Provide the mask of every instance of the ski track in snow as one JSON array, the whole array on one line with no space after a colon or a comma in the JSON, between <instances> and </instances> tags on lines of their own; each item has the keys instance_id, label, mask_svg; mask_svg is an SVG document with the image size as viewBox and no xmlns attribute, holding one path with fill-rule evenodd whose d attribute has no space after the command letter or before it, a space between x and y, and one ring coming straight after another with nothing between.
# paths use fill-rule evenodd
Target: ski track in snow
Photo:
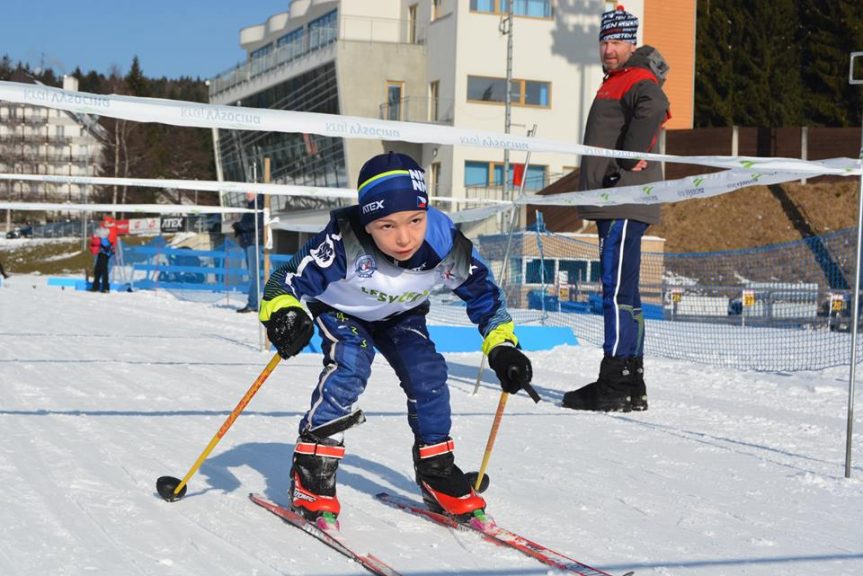
<instances>
[{"instance_id":1,"label":"ski track in snow","mask_svg":"<svg viewBox=\"0 0 863 576\"><path fill-rule=\"evenodd\" d=\"M259 350L260 333L255 317L233 313L243 301L183 302L164 292L94 294L48 287L39 276L12 276L0 289L0 478L7 488L0 497L0 574L19 575L343 575L364 573L363 569L247 501L249 491L284 502L296 429L322 365L318 355L303 355L280 364L191 481L185 499L167 504L155 494L155 479L162 474L183 477L272 355ZM593 380L602 350L583 345L532 353L540 405L519 394L510 398L490 462L489 511L501 525L614 575L635 569L639 575L863 575L863 473L860 422L855 425L852 480L844 478L848 367L788 374L754 372L654 358L646 360L650 409L642 414L580 414L558 407L563 393ZM392 370L379 360L360 403L369 421L346 434L347 454L338 472L344 536L362 553L371 552L404 574L550 574L548 568L514 551L494 547L474 535L449 531L374 501L381 490L417 498L410 453L412 439L405 418L405 400ZM472 395L480 355L448 354L456 459L464 470L477 470L500 395L492 372L485 370L479 394Z\"/></svg>"}]
</instances>

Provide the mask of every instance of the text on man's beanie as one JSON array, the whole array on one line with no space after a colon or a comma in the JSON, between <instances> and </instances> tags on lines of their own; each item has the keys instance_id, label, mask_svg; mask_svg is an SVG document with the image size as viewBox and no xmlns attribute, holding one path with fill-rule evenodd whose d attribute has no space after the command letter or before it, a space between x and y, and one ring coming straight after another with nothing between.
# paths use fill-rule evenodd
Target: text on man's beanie
<instances>
[{"instance_id":1,"label":"text on man's beanie","mask_svg":"<svg viewBox=\"0 0 863 576\"><path fill-rule=\"evenodd\" d=\"M632 14L626 11L622 5L618 5L615 10L607 11L602 14L599 35L599 42L606 41L617 40L629 42L634 44L637 42L638 18Z\"/></svg>"}]
</instances>

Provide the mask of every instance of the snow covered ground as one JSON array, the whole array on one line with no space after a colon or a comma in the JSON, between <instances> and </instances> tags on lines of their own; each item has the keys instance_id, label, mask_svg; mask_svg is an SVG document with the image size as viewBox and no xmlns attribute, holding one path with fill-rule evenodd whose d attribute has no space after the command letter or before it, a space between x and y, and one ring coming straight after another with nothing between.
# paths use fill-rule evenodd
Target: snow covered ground
<instances>
[{"instance_id":1,"label":"snow covered ground","mask_svg":"<svg viewBox=\"0 0 863 576\"><path fill-rule=\"evenodd\" d=\"M321 365L320 357L305 354L280 365L191 481L186 499L168 504L155 495L155 479L162 475L183 477L272 355L260 350L256 318L233 312L242 302L180 302L168 294L147 292L95 294L46 287L44 277L15 275L0 287L0 502L0 575L361 575L363 569L247 501L252 490L284 501L296 428ZM521 395L510 398L490 464L489 511L500 524L614 575L633 570L642 575L863 575L863 422L856 423L853 479L843 478L848 368L793 374L754 373L656 358L647 359L650 410L646 413L613 415L578 413L557 407L563 392L587 383L595 374L602 351L584 345L533 353L536 387L545 400L537 406ZM415 497L404 400L392 370L379 362L360 404L369 421L346 434L347 453L339 472L342 531L364 551L375 553L405 575L517 575L549 573L544 566L517 553L494 547L471 534L454 533L375 502L373 495L383 490ZM471 395L480 357L476 353L448 355L458 461L465 470L478 469L499 396L492 373L486 371L479 395Z\"/></svg>"}]
</instances>

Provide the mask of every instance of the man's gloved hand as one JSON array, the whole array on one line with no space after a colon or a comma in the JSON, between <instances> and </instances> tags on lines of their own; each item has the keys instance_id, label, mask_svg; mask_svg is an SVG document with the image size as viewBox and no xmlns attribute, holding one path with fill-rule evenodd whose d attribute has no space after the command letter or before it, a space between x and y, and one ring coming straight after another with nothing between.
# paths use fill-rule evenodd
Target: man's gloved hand
<instances>
[{"instance_id":1,"label":"man's gloved hand","mask_svg":"<svg viewBox=\"0 0 863 576\"><path fill-rule=\"evenodd\" d=\"M489 364L496 374L504 391L511 394L515 394L522 388L536 402L540 402L540 398L530 383L532 379L532 368L530 360L517 348L513 346L503 344L494 347L488 354Z\"/></svg>"},{"instance_id":2,"label":"man's gloved hand","mask_svg":"<svg viewBox=\"0 0 863 576\"><path fill-rule=\"evenodd\" d=\"M312 320L302 308L294 306L279 309L271 315L268 321L264 322L269 340L276 348L279 354L283 359L287 359L295 355L309 343L314 331L314 325Z\"/></svg>"}]
</instances>

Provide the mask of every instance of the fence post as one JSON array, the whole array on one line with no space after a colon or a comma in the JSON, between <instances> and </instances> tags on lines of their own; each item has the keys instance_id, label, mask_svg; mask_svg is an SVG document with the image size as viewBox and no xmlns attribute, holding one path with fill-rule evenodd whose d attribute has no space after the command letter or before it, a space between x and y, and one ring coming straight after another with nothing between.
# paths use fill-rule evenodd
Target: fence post
<instances>
[{"instance_id":1,"label":"fence post","mask_svg":"<svg viewBox=\"0 0 863 576\"><path fill-rule=\"evenodd\" d=\"M808 160L808 127L804 125L801 129L801 160ZM808 179L804 178L800 180L800 184L806 185Z\"/></svg>"},{"instance_id":2,"label":"fence post","mask_svg":"<svg viewBox=\"0 0 863 576\"><path fill-rule=\"evenodd\" d=\"M739 127L735 125L732 128L732 143L731 141L732 150L731 155L735 157L739 155Z\"/></svg>"}]
</instances>

